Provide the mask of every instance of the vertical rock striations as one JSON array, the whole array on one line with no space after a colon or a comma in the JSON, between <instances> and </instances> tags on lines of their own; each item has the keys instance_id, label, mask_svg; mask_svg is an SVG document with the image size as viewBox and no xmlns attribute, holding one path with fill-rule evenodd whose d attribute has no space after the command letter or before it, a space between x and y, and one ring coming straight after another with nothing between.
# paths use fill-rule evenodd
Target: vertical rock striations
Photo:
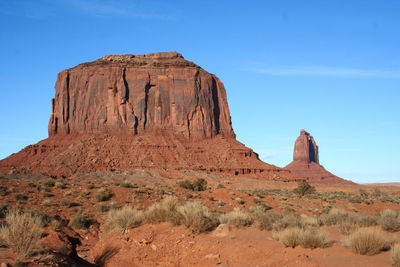
<instances>
[{"instance_id":1,"label":"vertical rock striations","mask_svg":"<svg viewBox=\"0 0 400 267\"><path fill-rule=\"evenodd\" d=\"M59 73L55 84L56 93L52 103L52 111L48 127L49 138L30 146L0 162L0 171L16 173L43 173L55 176L68 176L78 173L102 171L119 171L135 169L154 169L167 173L195 171L235 176L245 175L283 181L296 180L288 171L260 161L257 154L236 140L232 127L226 93L223 85L216 76L207 72L192 62L185 60L178 52L141 55L109 55L93 62L85 63Z\"/></svg>"},{"instance_id":2,"label":"vertical rock striations","mask_svg":"<svg viewBox=\"0 0 400 267\"><path fill-rule=\"evenodd\" d=\"M319 164L319 156L318 147L313 137L309 133L302 129L300 131L300 135L295 142L293 156L293 160L290 164L285 167L285 169L289 170L295 175L304 179L309 182L318 183L352 183L352 182L338 177L327 171L325 169L322 165Z\"/></svg>"},{"instance_id":3,"label":"vertical rock striations","mask_svg":"<svg viewBox=\"0 0 400 267\"><path fill-rule=\"evenodd\" d=\"M235 137L231 124L231 120L224 87L217 77L207 72L192 62L185 60L178 52L143 55L109 55L93 62L85 63L59 73L55 87L56 93L49 125L49 136L59 135L102 132L106 133L121 132L138 134L150 129L167 129L189 138L208 138L220 135L231 137Z\"/></svg>"}]
</instances>

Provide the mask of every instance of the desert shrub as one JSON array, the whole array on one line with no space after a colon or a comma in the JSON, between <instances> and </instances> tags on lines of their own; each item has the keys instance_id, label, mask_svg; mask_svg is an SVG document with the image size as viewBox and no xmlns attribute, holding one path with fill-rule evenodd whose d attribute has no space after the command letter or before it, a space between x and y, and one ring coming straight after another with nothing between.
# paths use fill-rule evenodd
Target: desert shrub
<instances>
[{"instance_id":1,"label":"desert shrub","mask_svg":"<svg viewBox=\"0 0 400 267\"><path fill-rule=\"evenodd\" d=\"M133 186L130 182L126 181L124 181L120 183L119 186L125 188L133 188Z\"/></svg>"},{"instance_id":2,"label":"desert shrub","mask_svg":"<svg viewBox=\"0 0 400 267\"><path fill-rule=\"evenodd\" d=\"M55 185L57 188L64 189L66 188L67 182L64 180L66 179L62 179L60 180L56 182L55 181Z\"/></svg>"},{"instance_id":3,"label":"desert shrub","mask_svg":"<svg viewBox=\"0 0 400 267\"><path fill-rule=\"evenodd\" d=\"M331 209L328 214L324 214L320 216L320 219L321 223L328 226L335 225L339 224L345 221L350 222L354 222L355 220L354 216L351 215L351 214L344 210L338 209L334 208L336 209Z\"/></svg>"},{"instance_id":4,"label":"desert shrub","mask_svg":"<svg viewBox=\"0 0 400 267\"><path fill-rule=\"evenodd\" d=\"M383 230L391 232L395 232L400 231L400 221L399 214L397 211L391 210L386 210L382 212L381 211L380 217L378 221Z\"/></svg>"},{"instance_id":5,"label":"desert shrub","mask_svg":"<svg viewBox=\"0 0 400 267\"><path fill-rule=\"evenodd\" d=\"M274 223L273 228L274 230L279 231L283 230L287 228L294 228L292 227L304 228L304 226L302 220L300 216L296 214L287 214L283 216L279 220Z\"/></svg>"},{"instance_id":6,"label":"desert shrub","mask_svg":"<svg viewBox=\"0 0 400 267\"><path fill-rule=\"evenodd\" d=\"M98 211L102 213L107 212L111 209L110 208L109 205L105 204L99 204L101 205L97 205L96 207Z\"/></svg>"},{"instance_id":7,"label":"desert shrub","mask_svg":"<svg viewBox=\"0 0 400 267\"><path fill-rule=\"evenodd\" d=\"M90 225L90 221L88 218L87 214L81 213L83 212L79 212L71 219L70 224L71 227L78 229L87 229Z\"/></svg>"},{"instance_id":8,"label":"desert shrub","mask_svg":"<svg viewBox=\"0 0 400 267\"><path fill-rule=\"evenodd\" d=\"M69 208L72 207L79 206L79 204L71 201L68 199L63 198L63 199L60 200L60 204Z\"/></svg>"},{"instance_id":9,"label":"desert shrub","mask_svg":"<svg viewBox=\"0 0 400 267\"><path fill-rule=\"evenodd\" d=\"M291 247L293 248L299 245L300 245L300 241L302 230L303 229L295 227L293 228L288 228L274 234L274 238L278 240L283 246L287 247Z\"/></svg>"},{"instance_id":10,"label":"desert shrub","mask_svg":"<svg viewBox=\"0 0 400 267\"><path fill-rule=\"evenodd\" d=\"M257 208L259 206L250 208L250 213L257 227L262 230L272 230L274 223L283 217L279 214L275 212L269 211L267 212L261 208Z\"/></svg>"},{"instance_id":11,"label":"desert shrub","mask_svg":"<svg viewBox=\"0 0 400 267\"><path fill-rule=\"evenodd\" d=\"M8 192L7 193L7 188L4 186L0 186L0 196L6 196Z\"/></svg>"},{"instance_id":12,"label":"desert shrub","mask_svg":"<svg viewBox=\"0 0 400 267\"><path fill-rule=\"evenodd\" d=\"M53 179L49 178L50 179L46 179L43 183L43 186L48 187L54 187L55 185L55 183Z\"/></svg>"},{"instance_id":13,"label":"desert shrub","mask_svg":"<svg viewBox=\"0 0 400 267\"><path fill-rule=\"evenodd\" d=\"M317 248L323 248L327 247L328 244L326 236L322 233L308 230L303 230L302 232L300 245L305 248L310 248L312 249Z\"/></svg>"},{"instance_id":14,"label":"desert shrub","mask_svg":"<svg viewBox=\"0 0 400 267\"><path fill-rule=\"evenodd\" d=\"M88 199L89 194L90 196L90 191L89 193L86 189L84 190L79 194L79 198L84 199Z\"/></svg>"},{"instance_id":15,"label":"desert shrub","mask_svg":"<svg viewBox=\"0 0 400 267\"><path fill-rule=\"evenodd\" d=\"M242 227L248 226L251 224L251 220L249 214L245 212L238 208L235 208L234 210L228 213L220 215L219 220L220 223L225 224L233 225L239 228Z\"/></svg>"},{"instance_id":16,"label":"desert shrub","mask_svg":"<svg viewBox=\"0 0 400 267\"><path fill-rule=\"evenodd\" d=\"M347 221L343 221L339 223L339 232L344 235L348 235L352 233L356 230L358 229L357 225L353 223Z\"/></svg>"},{"instance_id":17,"label":"desert shrub","mask_svg":"<svg viewBox=\"0 0 400 267\"><path fill-rule=\"evenodd\" d=\"M309 226L313 226L315 227L320 225L320 223L317 217L313 216L309 216L304 214L301 214L300 216L302 224L305 225Z\"/></svg>"},{"instance_id":18,"label":"desert shrub","mask_svg":"<svg viewBox=\"0 0 400 267\"><path fill-rule=\"evenodd\" d=\"M235 200L238 204L243 205L245 203L240 197L236 197L238 198L235 198Z\"/></svg>"},{"instance_id":19,"label":"desert shrub","mask_svg":"<svg viewBox=\"0 0 400 267\"><path fill-rule=\"evenodd\" d=\"M193 233L198 233L205 232L216 226L217 222L216 222L211 218L209 210L196 201L192 202L187 202L182 206L179 207L178 210L182 216L181 223L186 227L191 229Z\"/></svg>"},{"instance_id":20,"label":"desert shrub","mask_svg":"<svg viewBox=\"0 0 400 267\"><path fill-rule=\"evenodd\" d=\"M392 264L396 267L400 267L400 244L398 243L397 243L392 247L391 252L391 256Z\"/></svg>"},{"instance_id":21,"label":"desert shrub","mask_svg":"<svg viewBox=\"0 0 400 267\"><path fill-rule=\"evenodd\" d=\"M199 178L192 182L188 180L186 180L178 182L178 186L192 191L203 191L207 189L207 182L205 179L201 178Z\"/></svg>"},{"instance_id":22,"label":"desert shrub","mask_svg":"<svg viewBox=\"0 0 400 267\"><path fill-rule=\"evenodd\" d=\"M126 206L120 209L111 210L108 215L105 222L104 228L106 232L119 231L124 232L130 228L138 226L142 223L144 219L144 215L142 211L139 211L130 207Z\"/></svg>"},{"instance_id":23,"label":"desert shrub","mask_svg":"<svg viewBox=\"0 0 400 267\"><path fill-rule=\"evenodd\" d=\"M23 200L27 200L28 198L28 197L21 193L14 193L14 195L15 199L19 201Z\"/></svg>"},{"instance_id":24,"label":"desert shrub","mask_svg":"<svg viewBox=\"0 0 400 267\"><path fill-rule=\"evenodd\" d=\"M316 193L314 192L316 191L314 186L312 186L306 182L302 182L298 184L297 188L294 189L293 192L294 193L302 197L308 194Z\"/></svg>"},{"instance_id":25,"label":"desert shrub","mask_svg":"<svg viewBox=\"0 0 400 267\"><path fill-rule=\"evenodd\" d=\"M3 204L0 204L0 218L4 218L6 215L9 208L8 204L9 203L5 201Z\"/></svg>"},{"instance_id":26,"label":"desert shrub","mask_svg":"<svg viewBox=\"0 0 400 267\"><path fill-rule=\"evenodd\" d=\"M64 193L64 196L77 196L78 194L78 192L76 190L72 189L70 190L69 190Z\"/></svg>"},{"instance_id":27,"label":"desert shrub","mask_svg":"<svg viewBox=\"0 0 400 267\"><path fill-rule=\"evenodd\" d=\"M178 199L172 196L168 196L162 200L162 202L152 205L147 211L145 215L146 219L146 221L153 223L165 222L169 222L175 225L179 224L181 219L181 215L178 211Z\"/></svg>"},{"instance_id":28,"label":"desert shrub","mask_svg":"<svg viewBox=\"0 0 400 267\"><path fill-rule=\"evenodd\" d=\"M291 247L293 248L299 245L305 248L322 248L327 247L328 242L324 234L320 232L316 232L296 227L288 228L282 231L275 233L274 237L280 241L280 243L286 247Z\"/></svg>"},{"instance_id":29,"label":"desert shrub","mask_svg":"<svg viewBox=\"0 0 400 267\"><path fill-rule=\"evenodd\" d=\"M357 216L357 222L358 226L363 227L365 227L374 226L378 224L378 221L379 217L375 215L361 214Z\"/></svg>"},{"instance_id":30,"label":"desert shrub","mask_svg":"<svg viewBox=\"0 0 400 267\"><path fill-rule=\"evenodd\" d=\"M349 236L345 243L349 247L356 253L363 255L374 255L387 248L387 241L383 233L377 229L369 228L361 228Z\"/></svg>"},{"instance_id":31,"label":"desert shrub","mask_svg":"<svg viewBox=\"0 0 400 267\"><path fill-rule=\"evenodd\" d=\"M96 201L100 202L109 200L112 196L112 194L110 190L109 189L102 187L104 188L100 188L95 195L95 197Z\"/></svg>"},{"instance_id":32,"label":"desert shrub","mask_svg":"<svg viewBox=\"0 0 400 267\"><path fill-rule=\"evenodd\" d=\"M7 224L0 226L0 244L4 245L8 247L21 258L24 258L32 253L34 249L40 248L40 241L42 233L42 230L40 218L31 216L27 214L13 210L6 213L6 218Z\"/></svg>"}]
</instances>

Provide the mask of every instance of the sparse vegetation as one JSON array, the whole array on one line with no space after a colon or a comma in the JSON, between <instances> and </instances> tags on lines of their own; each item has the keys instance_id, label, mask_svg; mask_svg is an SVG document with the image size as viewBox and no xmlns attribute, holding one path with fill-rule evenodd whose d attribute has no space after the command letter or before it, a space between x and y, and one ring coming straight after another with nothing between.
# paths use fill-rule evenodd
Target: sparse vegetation
<instances>
[{"instance_id":1,"label":"sparse vegetation","mask_svg":"<svg viewBox=\"0 0 400 267\"><path fill-rule=\"evenodd\" d=\"M110 190L109 189L102 187L104 188L100 188L95 195L95 197L96 201L100 202L109 200L112 196L112 194Z\"/></svg>"},{"instance_id":2,"label":"sparse vegetation","mask_svg":"<svg viewBox=\"0 0 400 267\"><path fill-rule=\"evenodd\" d=\"M269 231L273 229L273 224L277 221L283 217L279 214L275 212L271 211L266 212L266 211L262 209L257 206L250 209L251 216L253 219L257 227L262 230L269 230Z\"/></svg>"},{"instance_id":3,"label":"sparse vegetation","mask_svg":"<svg viewBox=\"0 0 400 267\"><path fill-rule=\"evenodd\" d=\"M90 225L90 221L88 218L87 214L81 213L83 212L79 212L71 219L70 226L71 226L77 229L87 229Z\"/></svg>"},{"instance_id":4,"label":"sparse vegetation","mask_svg":"<svg viewBox=\"0 0 400 267\"><path fill-rule=\"evenodd\" d=\"M245 212L238 208L235 208L234 210L228 213L220 215L219 219L220 223L233 225L239 228L242 227L248 226L251 224L251 220L249 214Z\"/></svg>"},{"instance_id":5,"label":"sparse vegetation","mask_svg":"<svg viewBox=\"0 0 400 267\"><path fill-rule=\"evenodd\" d=\"M363 255L374 255L379 253L383 250L387 248L388 244L386 239L381 231L373 228L361 228L349 236L345 243L349 247L356 253Z\"/></svg>"},{"instance_id":6,"label":"sparse vegetation","mask_svg":"<svg viewBox=\"0 0 400 267\"><path fill-rule=\"evenodd\" d=\"M397 211L391 210L386 210L380 213L379 223L383 230L390 232L396 232L400 231L400 219L399 214Z\"/></svg>"},{"instance_id":7,"label":"sparse vegetation","mask_svg":"<svg viewBox=\"0 0 400 267\"><path fill-rule=\"evenodd\" d=\"M55 185L55 183L53 179L49 178L47 179L43 182L43 186L46 187L54 187Z\"/></svg>"},{"instance_id":8,"label":"sparse vegetation","mask_svg":"<svg viewBox=\"0 0 400 267\"><path fill-rule=\"evenodd\" d=\"M392 264L396 267L400 267L400 245L399 243L395 243L391 250L391 256Z\"/></svg>"},{"instance_id":9,"label":"sparse vegetation","mask_svg":"<svg viewBox=\"0 0 400 267\"><path fill-rule=\"evenodd\" d=\"M302 182L298 184L297 188L296 188L292 191L299 196L302 197L308 194L311 194L316 192L315 187L312 186L306 182Z\"/></svg>"},{"instance_id":10,"label":"sparse vegetation","mask_svg":"<svg viewBox=\"0 0 400 267\"><path fill-rule=\"evenodd\" d=\"M201 178L197 179L192 182L188 180L186 180L178 182L178 186L192 191L203 191L207 189L207 181L204 179Z\"/></svg>"},{"instance_id":11,"label":"sparse vegetation","mask_svg":"<svg viewBox=\"0 0 400 267\"><path fill-rule=\"evenodd\" d=\"M0 244L4 245L8 247L21 258L24 258L28 256L36 249L40 248L40 240L42 233L41 221L39 217L32 216L15 210L11 210L6 214L6 218L7 224L0 226Z\"/></svg>"},{"instance_id":12,"label":"sparse vegetation","mask_svg":"<svg viewBox=\"0 0 400 267\"><path fill-rule=\"evenodd\" d=\"M187 202L182 206L178 209L182 216L181 223L186 227L191 229L193 233L198 233L205 232L209 230L218 223L210 218L210 213L207 207L202 206L199 202L193 201L195 202Z\"/></svg>"},{"instance_id":13,"label":"sparse vegetation","mask_svg":"<svg viewBox=\"0 0 400 267\"><path fill-rule=\"evenodd\" d=\"M280 243L286 247L291 247L293 248L299 245L305 248L323 248L327 247L328 243L326 238L324 234L320 232L314 232L307 229L303 229L298 227L291 227L279 232L274 235L276 239L280 241Z\"/></svg>"},{"instance_id":14,"label":"sparse vegetation","mask_svg":"<svg viewBox=\"0 0 400 267\"><path fill-rule=\"evenodd\" d=\"M181 215L178 211L178 199L175 197L171 196L167 196L166 198L162 200L162 202L154 204L147 210L146 215L146 221L153 223L165 222L169 222L175 225L178 225L181 219Z\"/></svg>"},{"instance_id":15,"label":"sparse vegetation","mask_svg":"<svg viewBox=\"0 0 400 267\"><path fill-rule=\"evenodd\" d=\"M144 220L144 215L142 211L139 211L128 206L123 207L123 208L110 211L106 219L104 228L106 232L117 231L125 232L130 228L135 227L141 224Z\"/></svg>"},{"instance_id":16,"label":"sparse vegetation","mask_svg":"<svg viewBox=\"0 0 400 267\"><path fill-rule=\"evenodd\" d=\"M28 198L28 197L21 193L14 193L14 196L17 201L27 200Z\"/></svg>"}]
</instances>

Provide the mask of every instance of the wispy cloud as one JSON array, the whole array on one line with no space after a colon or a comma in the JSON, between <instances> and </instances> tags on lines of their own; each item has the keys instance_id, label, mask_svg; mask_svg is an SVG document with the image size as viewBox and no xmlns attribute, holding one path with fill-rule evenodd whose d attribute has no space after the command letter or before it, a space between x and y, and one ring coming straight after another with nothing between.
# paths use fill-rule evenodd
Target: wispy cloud
<instances>
[{"instance_id":1,"label":"wispy cloud","mask_svg":"<svg viewBox=\"0 0 400 267\"><path fill-rule=\"evenodd\" d=\"M175 16L173 16L165 10L162 11L162 13L158 13L157 9L152 8L149 6L139 6L136 1L106 0L63 0L64 5L71 7L77 11L89 16L94 16L98 17L109 16L132 17L143 19L169 20L173 20Z\"/></svg>"},{"instance_id":2,"label":"wispy cloud","mask_svg":"<svg viewBox=\"0 0 400 267\"><path fill-rule=\"evenodd\" d=\"M117 1L113 3L112 2L102 1L94 0L96 1L82 0L67 0L69 1L64 1L64 3L73 7L81 11L93 16L112 15L123 15L127 14L127 10L122 8L118 6L118 2Z\"/></svg>"},{"instance_id":3,"label":"wispy cloud","mask_svg":"<svg viewBox=\"0 0 400 267\"><path fill-rule=\"evenodd\" d=\"M400 79L400 70L371 69L345 68L336 67L318 66L291 66L281 67L263 66L248 69L253 72L271 75L280 76L321 76L344 77L354 77L377 78L387 78Z\"/></svg>"},{"instance_id":4,"label":"wispy cloud","mask_svg":"<svg viewBox=\"0 0 400 267\"><path fill-rule=\"evenodd\" d=\"M0 2L0 13L7 15L20 16L32 19L43 19L49 17L54 17L66 13L74 13L91 17L120 17L155 20L174 20L175 18L174 13L162 2L154 7L154 3L145 2L142 4L136 1L112 0L60 0L56 1L52 0L37 0L33 1L27 0L15 0L14 2L4 3Z\"/></svg>"}]
</instances>

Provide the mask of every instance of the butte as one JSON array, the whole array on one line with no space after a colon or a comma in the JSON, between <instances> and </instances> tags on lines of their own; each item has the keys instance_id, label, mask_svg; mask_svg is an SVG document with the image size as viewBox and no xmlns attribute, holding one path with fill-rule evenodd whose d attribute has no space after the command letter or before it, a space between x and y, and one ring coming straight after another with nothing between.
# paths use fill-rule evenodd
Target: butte
<instances>
[{"instance_id":1,"label":"butte","mask_svg":"<svg viewBox=\"0 0 400 267\"><path fill-rule=\"evenodd\" d=\"M348 180L338 177L331 173L326 170L323 166L319 164L319 154L318 147L313 137L309 133L302 129L300 132L300 136L296 139L294 147L293 157L293 161L284 168L289 170L295 175L304 179L308 182L315 183L338 183L355 184Z\"/></svg>"},{"instance_id":2,"label":"butte","mask_svg":"<svg viewBox=\"0 0 400 267\"><path fill-rule=\"evenodd\" d=\"M10 156L0 162L0 171L4 174L30 174L39 173L55 177L67 177L75 174L107 171L118 172L135 169L156 170L171 173L195 171L231 176L251 176L273 180L286 181L300 181L289 171L260 161L257 153L236 140L232 126L225 88L219 79L192 62L184 59L181 54L175 52L140 55L108 55L95 61L82 64L59 73L55 86L55 97L52 101L52 111L48 127L49 137Z\"/></svg>"}]
</instances>

